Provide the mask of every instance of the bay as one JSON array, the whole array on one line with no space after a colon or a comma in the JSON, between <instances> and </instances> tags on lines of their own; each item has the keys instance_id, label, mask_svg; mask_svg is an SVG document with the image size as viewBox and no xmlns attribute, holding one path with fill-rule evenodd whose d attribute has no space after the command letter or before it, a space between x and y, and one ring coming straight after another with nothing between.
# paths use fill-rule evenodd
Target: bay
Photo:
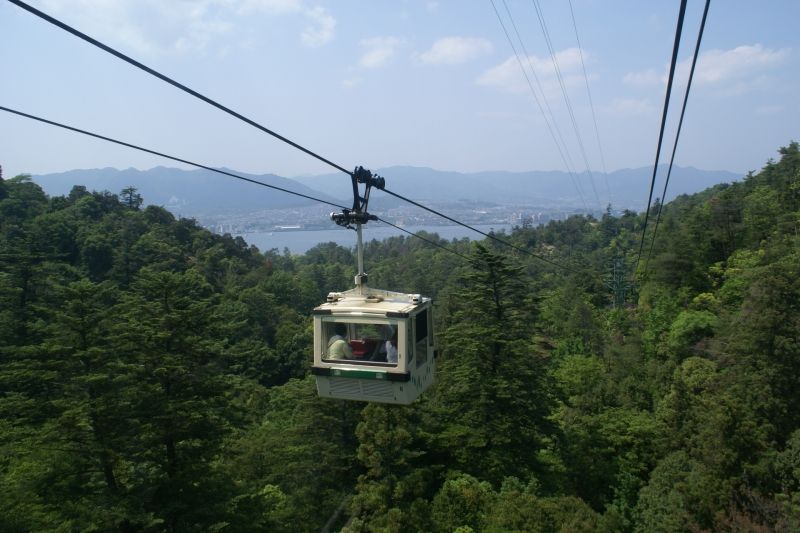
<instances>
[{"instance_id":1,"label":"bay","mask_svg":"<svg viewBox=\"0 0 800 533\"><path fill-rule=\"evenodd\" d=\"M339 228L327 230L309 230L287 231L259 232L239 234L248 244L257 246L261 251L276 249L282 253L285 247L293 254L302 254L320 243L332 242L345 247L356 247L356 235L355 231ZM461 226L409 226L403 228L413 233L424 231L431 234L437 234L442 238L449 240L467 238L471 240L482 240L484 236ZM374 239L381 240L396 236L411 236L393 227L377 226L366 226L363 230L363 238L366 243ZM494 224L490 225L475 225L474 227L486 233L503 231L510 232L512 226L508 224Z\"/></svg>"}]
</instances>

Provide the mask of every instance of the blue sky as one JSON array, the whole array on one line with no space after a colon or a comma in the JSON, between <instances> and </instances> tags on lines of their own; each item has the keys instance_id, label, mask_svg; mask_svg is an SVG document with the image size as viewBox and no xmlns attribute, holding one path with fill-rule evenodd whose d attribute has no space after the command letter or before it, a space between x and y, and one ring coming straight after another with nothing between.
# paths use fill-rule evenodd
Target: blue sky
<instances>
[{"instance_id":1,"label":"blue sky","mask_svg":"<svg viewBox=\"0 0 800 533\"><path fill-rule=\"evenodd\" d=\"M566 170L562 159L489 0L318 1L314 0L30 0L31 4L346 167L412 165L467 172L489 170ZM330 168L48 24L7 2L0 0L0 104L207 164L251 172L293 176L328 172ZM800 1L713 1L676 161L680 165L743 172L760 168L778 147L799 138L798 64ZM649 165L653 163L679 1L572 0L599 129L606 170ZM533 67L564 142L562 152L575 170L603 170L568 1L539 0L586 153L582 158L532 0L506 0L529 56L520 53L525 68ZM173 163L0 113L0 160L6 176L108 166L146 168ZM677 86L666 141L670 148L704 2L689 1ZM510 33L516 38L502 0L494 0Z\"/></svg>"}]
</instances>

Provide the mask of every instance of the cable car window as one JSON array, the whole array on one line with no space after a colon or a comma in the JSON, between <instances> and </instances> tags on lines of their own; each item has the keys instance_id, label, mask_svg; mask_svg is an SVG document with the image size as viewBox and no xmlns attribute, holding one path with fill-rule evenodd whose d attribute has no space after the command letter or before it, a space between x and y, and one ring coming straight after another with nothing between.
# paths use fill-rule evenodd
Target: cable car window
<instances>
[{"instance_id":1,"label":"cable car window","mask_svg":"<svg viewBox=\"0 0 800 533\"><path fill-rule=\"evenodd\" d=\"M386 323L367 323L323 322L323 336L326 342L322 359L329 362L342 361L358 364L384 363L393 366L397 366L397 346L396 327ZM387 355L387 340L394 350L390 349Z\"/></svg>"},{"instance_id":2,"label":"cable car window","mask_svg":"<svg viewBox=\"0 0 800 533\"><path fill-rule=\"evenodd\" d=\"M415 339L417 343L424 339L428 337L428 315L427 310L418 314L415 319L416 323L416 335Z\"/></svg>"},{"instance_id":3,"label":"cable car window","mask_svg":"<svg viewBox=\"0 0 800 533\"><path fill-rule=\"evenodd\" d=\"M428 336L428 315L427 310L418 314L415 319L415 333L414 337L415 341L415 350L417 354L417 368L427 362L428 348L428 344L427 340Z\"/></svg>"},{"instance_id":4,"label":"cable car window","mask_svg":"<svg viewBox=\"0 0 800 533\"><path fill-rule=\"evenodd\" d=\"M430 347L434 347L433 321L432 314L430 313L426 313L428 316L428 343Z\"/></svg>"},{"instance_id":5,"label":"cable car window","mask_svg":"<svg viewBox=\"0 0 800 533\"><path fill-rule=\"evenodd\" d=\"M408 364L410 365L414 359L415 347L412 341L413 337L413 327L410 321L407 324L406 338L407 340L406 347L408 354Z\"/></svg>"}]
</instances>

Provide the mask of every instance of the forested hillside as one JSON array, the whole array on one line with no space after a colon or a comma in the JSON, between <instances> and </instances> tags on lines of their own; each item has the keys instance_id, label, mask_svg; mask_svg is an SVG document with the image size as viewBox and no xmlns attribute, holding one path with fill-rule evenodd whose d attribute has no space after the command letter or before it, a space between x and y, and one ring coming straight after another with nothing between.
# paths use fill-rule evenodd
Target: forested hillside
<instances>
[{"instance_id":1,"label":"forested hillside","mask_svg":"<svg viewBox=\"0 0 800 533\"><path fill-rule=\"evenodd\" d=\"M470 260L409 237L368 243L365 256L372 286L433 296L439 353L437 384L410 408L318 399L309 370L312 349L311 309L330 291L350 288L356 264L352 251L332 244L318 246L302 256L259 251L238 238L217 236L156 206L143 207L137 191L91 192L77 184L67 196L49 197L24 175L0 183L0 531L318 531L325 526L349 532L662 531L800 531L800 146L793 142L757 174L666 204L650 262L648 238L638 275L632 273L645 214L573 218L544 226L516 228L506 239L567 269L492 244L438 241Z\"/></svg>"}]
</instances>

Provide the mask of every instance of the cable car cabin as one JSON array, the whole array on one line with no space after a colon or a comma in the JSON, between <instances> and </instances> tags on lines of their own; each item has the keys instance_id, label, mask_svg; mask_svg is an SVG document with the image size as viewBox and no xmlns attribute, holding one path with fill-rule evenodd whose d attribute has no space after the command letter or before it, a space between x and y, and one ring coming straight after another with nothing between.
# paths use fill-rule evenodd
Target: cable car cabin
<instances>
[{"instance_id":1,"label":"cable car cabin","mask_svg":"<svg viewBox=\"0 0 800 533\"><path fill-rule=\"evenodd\" d=\"M313 309L314 331L314 361L312 372L316 377L318 393L322 397L399 404L410 404L433 383L435 367L431 300L415 294L408 294L365 288L329 294L326 303Z\"/></svg>"}]
</instances>

